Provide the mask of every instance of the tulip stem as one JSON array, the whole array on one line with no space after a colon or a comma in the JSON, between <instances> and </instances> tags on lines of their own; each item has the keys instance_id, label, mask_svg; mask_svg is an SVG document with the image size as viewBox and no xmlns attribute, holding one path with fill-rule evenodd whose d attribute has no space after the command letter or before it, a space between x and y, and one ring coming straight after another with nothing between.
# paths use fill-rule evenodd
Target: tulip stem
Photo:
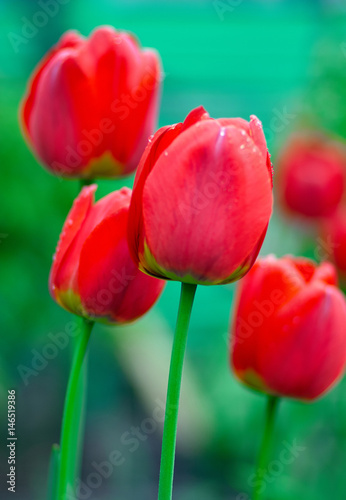
<instances>
[{"instance_id":1,"label":"tulip stem","mask_svg":"<svg viewBox=\"0 0 346 500\"><path fill-rule=\"evenodd\" d=\"M273 429L277 407L278 407L279 398L277 396L267 395L266 417L265 426L257 464L255 481L254 484L255 484L253 496L253 500L259 500L261 496L262 490L263 476L268 466L268 463L272 441Z\"/></svg>"},{"instance_id":2,"label":"tulip stem","mask_svg":"<svg viewBox=\"0 0 346 500\"><path fill-rule=\"evenodd\" d=\"M171 500L172 496L175 455L177 427L181 382L188 330L194 298L197 286L193 284L182 283L180 301L175 333L173 343L168 383L164 426L163 433L160 472L158 498L160 500Z\"/></svg>"},{"instance_id":3,"label":"tulip stem","mask_svg":"<svg viewBox=\"0 0 346 500\"><path fill-rule=\"evenodd\" d=\"M68 383L65 401L61 433L59 474L58 483L58 500L66 500L68 497L68 492L71 492L75 486L75 477L77 469L77 461L79 453L74 448L78 446L79 436L79 429L77 429L76 423L81 421L82 406L80 403L80 395L78 394L81 387L81 374L91 332L94 323L83 318L81 322L82 327L76 340L75 348L70 375Z\"/></svg>"}]
</instances>

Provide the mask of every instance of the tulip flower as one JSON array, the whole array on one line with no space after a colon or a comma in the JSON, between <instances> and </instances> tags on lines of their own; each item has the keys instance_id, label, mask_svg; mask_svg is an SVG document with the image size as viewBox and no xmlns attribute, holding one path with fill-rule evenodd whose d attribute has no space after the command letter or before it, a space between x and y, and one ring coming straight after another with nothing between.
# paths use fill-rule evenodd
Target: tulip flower
<instances>
[{"instance_id":1,"label":"tulip flower","mask_svg":"<svg viewBox=\"0 0 346 500\"><path fill-rule=\"evenodd\" d=\"M43 59L34 71L21 106L21 120L24 133L31 148L45 167L54 174L72 178L118 177L130 174L135 170L146 145L148 138L154 131L157 117L160 88L160 58L154 50L140 48L139 43L132 34L118 31L111 27L100 27L93 32L88 39L71 30L64 34L58 43Z\"/></svg>"},{"instance_id":2,"label":"tulip flower","mask_svg":"<svg viewBox=\"0 0 346 500\"><path fill-rule=\"evenodd\" d=\"M291 137L279 156L277 163L278 176L279 180L278 185L282 206L289 212L308 217L325 217L334 212L340 201L343 193L345 182L346 154L337 142L331 140L320 133L298 133Z\"/></svg>"},{"instance_id":3,"label":"tulip flower","mask_svg":"<svg viewBox=\"0 0 346 500\"><path fill-rule=\"evenodd\" d=\"M249 122L239 118L213 120L203 108L199 107L190 112L184 122L162 128L151 138L141 159L135 180L129 213L128 232L129 247L134 261L143 272L156 277L182 282L181 296L171 358L162 446L158 500L170 500L172 495L175 447L181 378L189 323L197 284L212 285L229 283L238 279L250 269L256 259L266 233L272 209L272 168L261 123L254 115Z\"/></svg>"},{"instance_id":4,"label":"tulip flower","mask_svg":"<svg viewBox=\"0 0 346 500\"><path fill-rule=\"evenodd\" d=\"M254 115L249 122L239 118L211 119L203 107L191 111L184 122L162 128L150 139L139 165L135 180L129 216L129 247L134 260L142 271L157 277L189 283L209 285L229 283L242 277L251 267L257 256L265 236L272 209L272 175L271 164L261 123Z\"/></svg>"},{"instance_id":5,"label":"tulip flower","mask_svg":"<svg viewBox=\"0 0 346 500\"><path fill-rule=\"evenodd\" d=\"M346 304L344 296L337 287L335 267L329 263L316 264L308 259L287 256L280 259L270 256L258 260L241 284L232 329L231 362L236 376L244 383L252 388L274 396L283 396L308 401L314 400L330 389L343 374L346 361Z\"/></svg>"},{"instance_id":6,"label":"tulip flower","mask_svg":"<svg viewBox=\"0 0 346 500\"><path fill-rule=\"evenodd\" d=\"M98 186L92 185L83 189L75 201L64 225L53 262L49 285L51 293L56 302L69 311L91 320L120 324L135 320L149 310L158 298L164 286L164 282L146 275L138 270L130 256L127 241L127 223L131 192L127 187L108 195L94 204L94 192Z\"/></svg>"}]
</instances>

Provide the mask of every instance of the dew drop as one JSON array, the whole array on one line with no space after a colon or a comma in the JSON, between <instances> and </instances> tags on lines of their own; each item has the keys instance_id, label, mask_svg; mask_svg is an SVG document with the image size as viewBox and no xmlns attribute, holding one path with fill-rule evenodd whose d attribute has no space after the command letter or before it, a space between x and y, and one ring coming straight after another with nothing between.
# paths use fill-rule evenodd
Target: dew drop
<instances>
[{"instance_id":1,"label":"dew drop","mask_svg":"<svg viewBox=\"0 0 346 500\"><path fill-rule=\"evenodd\" d=\"M168 156L168 152L166 150L164 153L165 156Z\"/></svg>"},{"instance_id":2,"label":"dew drop","mask_svg":"<svg viewBox=\"0 0 346 500\"><path fill-rule=\"evenodd\" d=\"M240 147L241 151L242 150L246 147L245 146L243 143Z\"/></svg>"},{"instance_id":3,"label":"dew drop","mask_svg":"<svg viewBox=\"0 0 346 500\"><path fill-rule=\"evenodd\" d=\"M223 127L222 129L221 127L220 136L225 136L225 128Z\"/></svg>"}]
</instances>

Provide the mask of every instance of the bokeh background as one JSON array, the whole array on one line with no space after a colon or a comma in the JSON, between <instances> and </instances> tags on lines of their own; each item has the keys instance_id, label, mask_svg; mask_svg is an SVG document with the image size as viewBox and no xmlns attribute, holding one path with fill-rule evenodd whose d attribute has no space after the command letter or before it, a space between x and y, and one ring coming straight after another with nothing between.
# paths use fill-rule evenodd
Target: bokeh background
<instances>
[{"instance_id":1,"label":"bokeh background","mask_svg":"<svg viewBox=\"0 0 346 500\"><path fill-rule=\"evenodd\" d=\"M69 345L47 361L42 360L52 336L64 332L73 318L52 301L47 290L47 277L61 226L78 190L78 181L60 181L42 169L26 146L18 125L18 106L31 70L65 30L73 28L86 35L100 23L135 32L144 46L155 47L161 55L165 72L159 126L181 121L192 108L202 104L213 117L257 115L263 123L274 165L278 150L292 130L310 124L346 138L346 2L307 0L178 0L173 1L137 0L64 0L55 15L28 37L24 27L42 8L39 1L0 0L0 166L1 170L0 223L1 280L0 391L0 498L11 498L6 486L6 402L8 389L17 389L17 500L45 500L49 457L52 443L59 441L61 417L70 361ZM108 459L112 451L119 450L124 460L99 485L82 489L80 498L99 500L147 500L156 498L160 457L162 408L165 398L171 344L178 304L179 284L169 283L156 307L146 317L129 327L113 328L96 325L90 345L88 399L86 411L86 437L81 481L86 485L97 465ZM236 286L198 288L188 342L179 426L174 496L176 500L247 500L251 491L251 478L263 427L265 399L241 386L229 371L227 350L230 313ZM289 464L277 466L267 479L263 498L270 500L316 500L330 498L343 500L346 496L346 383L342 381L337 388L313 405L284 400L279 409L272 459L277 459L286 446L300 446ZM283 216L277 206L261 254L304 254L318 259L326 250L312 228ZM100 181L98 198L121 186L119 181ZM13 34L23 37L21 43L14 44ZM125 181L131 187L133 177Z\"/></svg>"}]
</instances>

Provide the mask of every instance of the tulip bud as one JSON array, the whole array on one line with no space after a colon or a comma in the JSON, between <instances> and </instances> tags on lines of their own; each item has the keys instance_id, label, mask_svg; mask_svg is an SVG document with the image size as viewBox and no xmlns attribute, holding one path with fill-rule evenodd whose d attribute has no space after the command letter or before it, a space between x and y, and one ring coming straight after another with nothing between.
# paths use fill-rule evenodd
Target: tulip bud
<instances>
[{"instance_id":1,"label":"tulip bud","mask_svg":"<svg viewBox=\"0 0 346 500\"><path fill-rule=\"evenodd\" d=\"M310 217L323 217L329 215L335 210L341 199L345 183L346 156L340 145L319 133L301 133L292 136L279 156L277 161L278 177L278 185L281 203L285 210L300 215Z\"/></svg>"},{"instance_id":2,"label":"tulip bud","mask_svg":"<svg viewBox=\"0 0 346 500\"><path fill-rule=\"evenodd\" d=\"M287 256L280 259L270 256L258 260L240 285L232 328L231 363L237 377L249 387L269 394L305 400L313 400L323 394L332 387L343 374L346 361L346 303L343 295L336 285L336 272L331 263L316 264L308 259Z\"/></svg>"},{"instance_id":3,"label":"tulip bud","mask_svg":"<svg viewBox=\"0 0 346 500\"><path fill-rule=\"evenodd\" d=\"M265 236L272 209L272 178L271 165L260 121L252 115L250 123L241 119L211 119L206 111L201 107L192 111L182 123L161 128L150 140L139 165L135 181L129 216L129 243L131 254L141 270L153 276L190 283L207 285L229 283L243 276L251 267L257 256Z\"/></svg>"},{"instance_id":4,"label":"tulip bud","mask_svg":"<svg viewBox=\"0 0 346 500\"><path fill-rule=\"evenodd\" d=\"M158 111L161 71L158 53L150 49L142 49L132 34L117 31L111 27L99 27L87 39L74 32L67 32L45 57L34 71L21 107L21 118L23 130L31 148L46 168L53 173L64 177L87 178L101 177L106 178L127 175L134 171L145 148L148 138L155 128Z\"/></svg>"},{"instance_id":5,"label":"tulip bud","mask_svg":"<svg viewBox=\"0 0 346 500\"><path fill-rule=\"evenodd\" d=\"M53 261L49 283L50 292L55 301L70 312L92 320L97 320L108 323L125 323L135 320L149 310L158 298L164 286L164 281L147 276L138 270L130 256L127 241L127 223L131 192L127 187L114 192L94 203L94 192L98 186L92 185L83 189L75 201L64 225Z\"/></svg>"}]
</instances>

